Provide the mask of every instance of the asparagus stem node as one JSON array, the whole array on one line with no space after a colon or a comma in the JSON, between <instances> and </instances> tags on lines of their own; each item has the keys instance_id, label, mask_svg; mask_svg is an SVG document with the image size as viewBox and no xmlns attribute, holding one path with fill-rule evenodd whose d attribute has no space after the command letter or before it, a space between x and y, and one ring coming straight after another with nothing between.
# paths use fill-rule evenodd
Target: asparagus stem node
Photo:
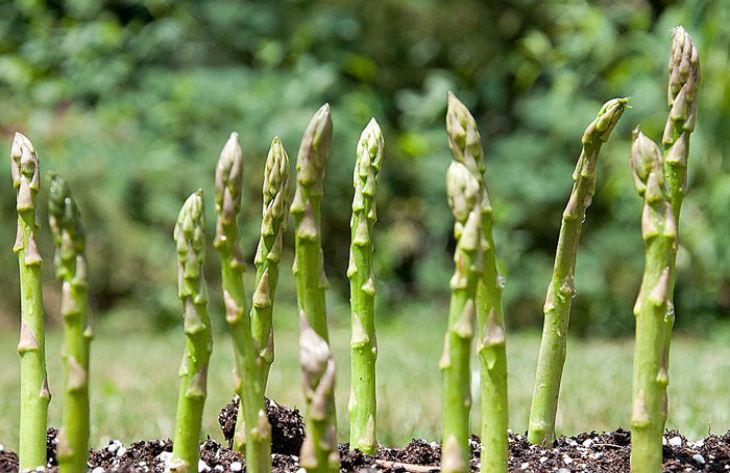
<instances>
[{"instance_id":1,"label":"asparagus stem node","mask_svg":"<svg viewBox=\"0 0 730 473\"><path fill-rule=\"evenodd\" d=\"M350 421L350 447L369 455L374 455L377 450L377 435L376 372L377 344L374 320L374 303L375 293L374 272L372 267L373 241L373 228L377 218L376 213L375 196L378 176L382 163L384 143L381 129L373 117L362 133L356 149L357 158L353 177L354 195L352 206L350 260L347 275L350 281L351 321L351 391L348 406Z\"/></svg>"},{"instance_id":2,"label":"asparagus stem node","mask_svg":"<svg viewBox=\"0 0 730 473\"><path fill-rule=\"evenodd\" d=\"M42 259L37 245L36 201L40 186L39 162L35 149L30 141L20 133L16 132L11 151L11 170L13 186L17 194L18 233L13 249L18 255L20 279L21 305L21 326L18 350L20 357L20 375L21 389L19 439L19 466L21 470L29 470L46 466L46 436L48 404L51 396L48 386L46 370L43 290L41 276L41 265Z\"/></svg>"},{"instance_id":3,"label":"asparagus stem node","mask_svg":"<svg viewBox=\"0 0 730 473\"><path fill-rule=\"evenodd\" d=\"M92 332L88 312L86 242L79 211L68 184L65 180L53 173L50 180L49 201L49 223L53 234L56 251L54 259L57 278L62 282L62 293L61 310L64 321L64 337L63 346L64 380L62 427L58 435L57 459L61 473L84 473L87 469L87 460L89 444L89 354Z\"/></svg>"},{"instance_id":4,"label":"asparagus stem node","mask_svg":"<svg viewBox=\"0 0 730 473\"><path fill-rule=\"evenodd\" d=\"M187 199L180 212L174 229L178 258L178 295L182 302L185 338L185 350L179 374L180 382L172 457L169 470L179 473L187 473L197 470L202 416L207 392L207 378L208 364L213 344L207 308L207 296L203 270L205 251L203 193L200 189Z\"/></svg>"},{"instance_id":5,"label":"asparagus stem node","mask_svg":"<svg viewBox=\"0 0 730 473\"><path fill-rule=\"evenodd\" d=\"M533 444L547 444L555 439L555 423L562 372L566 355L568 326L575 289L574 277L577 253L583 222L595 191L596 180L595 173L597 160L602 144L606 142L628 104L628 98L617 98L606 102L600 110L597 117L586 129L582 138L582 150L572 177L574 184L568 203L563 213L552 279L548 287L544 307L544 322L529 422L528 439Z\"/></svg>"},{"instance_id":6,"label":"asparagus stem node","mask_svg":"<svg viewBox=\"0 0 730 473\"><path fill-rule=\"evenodd\" d=\"M637 473L662 472L662 437L667 406L668 369L664 343L667 338L666 333L665 315L669 305L670 289L677 249L676 224L666 186L661 153L657 145L637 129L634 133L631 161L635 186L644 203L642 214L642 235L645 245L645 268L640 290L634 309L636 320L636 332L632 391L633 397L631 424L631 471Z\"/></svg>"},{"instance_id":7,"label":"asparagus stem node","mask_svg":"<svg viewBox=\"0 0 730 473\"><path fill-rule=\"evenodd\" d=\"M453 94L449 93L446 123L449 145L455 160L464 163L479 181L482 188L481 201L481 248L483 260L483 271L477 288L477 314L478 324L477 347L480 363L481 429L482 450L480 463L482 473L507 472L509 451L508 438L508 423L509 419L506 341L502 303L503 280L498 273L496 265L496 253L492 230L492 208L484 176L486 169L480 135L474 118L461 101Z\"/></svg>"},{"instance_id":8,"label":"asparagus stem node","mask_svg":"<svg viewBox=\"0 0 730 473\"><path fill-rule=\"evenodd\" d=\"M333 392L327 392L334 388L334 361L329 354L325 363L318 363L316 368L307 365L309 358L304 355L307 349L303 344L316 335L319 342L310 342L316 347L325 347L329 353L329 340L326 315L325 292L328 286L323 266L323 256L321 246L320 205L323 194L324 174L332 139L332 124L329 105L325 104L315 113L303 135L297 159L296 189L291 205L291 212L295 220L295 261L292 269L295 276L297 297L302 329L300 340L301 360L304 380L306 433L299 464L310 473L336 473L339 469L339 455L336 442L336 412Z\"/></svg>"}]
</instances>

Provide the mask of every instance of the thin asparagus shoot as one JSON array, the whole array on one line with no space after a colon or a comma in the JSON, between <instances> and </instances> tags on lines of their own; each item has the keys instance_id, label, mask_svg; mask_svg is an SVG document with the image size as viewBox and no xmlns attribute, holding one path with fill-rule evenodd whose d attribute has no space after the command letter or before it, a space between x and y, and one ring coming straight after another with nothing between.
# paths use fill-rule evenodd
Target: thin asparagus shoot
<instances>
[{"instance_id":1,"label":"thin asparagus shoot","mask_svg":"<svg viewBox=\"0 0 730 473\"><path fill-rule=\"evenodd\" d=\"M202 416L206 398L208 362L212 351L212 339L207 308L207 294L203 271L205 251L203 192L199 190L189 197L181 208L174 231L178 257L178 296L182 300L185 338L185 350L179 374L180 382L172 457L170 467L171 472L184 473L197 471Z\"/></svg>"},{"instance_id":2,"label":"thin asparagus shoot","mask_svg":"<svg viewBox=\"0 0 730 473\"><path fill-rule=\"evenodd\" d=\"M256 269L256 286L251 313L251 328L256 348L262 388L265 390L268 378L269 369L274 359L274 343L272 319L274 299L279 277L279 265L282 254L283 241L288 225L290 193L290 170L289 157L279 138L275 137L272 142L266 162L263 189L263 211L260 238L255 259Z\"/></svg>"},{"instance_id":3,"label":"thin asparagus shoot","mask_svg":"<svg viewBox=\"0 0 730 473\"><path fill-rule=\"evenodd\" d=\"M682 202L687 192L687 167L690 144L690 136L695 127L697 108L697 93L700 81L700 68L698 51L691 37L683 27L679 26L674 29L672 36L672 48L669 63L669 75L667 99L670 110L668 115L662 140L664 149L664 157L663 166L667 184L668 197L672 206L672 210L678 232ZM668 305L665 317L664 362L668 365L672 331L675 320L674 300L675 273L673 265L671 274Z\"/></svg>"},{"instance_id":4,"label":"thin asparagus shoot","mask_svg":"<svg viewBox=\"0 0 730 473\"><path fill-rule=\"evenodd\" d=\"M672 279L677 247L676 236L676 224L665 183L661 153L657 145L637 129L634 133L631 161L635 186L644 203L642 215L642 235L645 246L645 268L640 290L634 309L636 328L632 393L633 397L631 424L631 471L635 473L660 473L662 469L662 439L667 406L668 367L664 355L664 345L666 325L664 319L669 302L670 283Z\"/></svg>"},{"instance_id":5,"label":"thin asparagus shoot","mask_svg":"<svg viewBox=\"0 0 730 473\"><path fill-rule=\"evenodd\" d=\"M325 294L328 284L324 271L321 245L320 206L323 193L324 174L332 139L332 124L329 105L325 104L315 113L303 135L297 159L296 189L290 208L295 220L295 259L292 270L295 276L297 297L302 329L300 349L304 353L309 345L320 347L323 340L328 355L318 359L317 363L310 364L308 356L301 355L302 367L304 377L306 438L300 457L300 465L308 471L321 473L338 471L339 459L335 438L336 424L336 413L333 393L326 392L334 382L334 361L324 362L320 359L330 359L325 300ZM316 334L318 343L309 342ZM324 424L327 424L327 433L323 436Z\"/></svg>"},{"instance_id":6,"label":"thin asparagus shoot","mask_svg":"<svg viewBox=\"0 0 730 473\"><path fill-rule=\"evenodd\" d=\"M451 294L448 325L443 352L439 365L443 380L443 436L441 470L445 473L465 473L469 471L470 450L469 445L469 419L471 402L470 385L470 352L476 314L476 299L478 284L482 271L481 238L481 208L482 190L479 181L466 165L458 161L452 161L447 172L447 191L449 204L455 219L454 232L456 247L454 254L455 269L450 282Z\"/></svg>"},{"instance_id":7,"label":"thin asparagus shoot","mask_svg":"<svg viewBox=\"0 0 730 473\"><path fill-rule=\"evenodd\" d=\"M601 108L596 119L586 129L582 138L583 148L573 175L574 185L567 205L563 213L552 279L548 287L544 308L544 322L530 416L528 438L532 444L547 444L555 438L555 423L562 372L566 355L567 335L572 301L575 296L574 274L581 231L585 216L595 190L596 178L595 173L597 160L602 144L606 142L628 104L628 98L618 98L607 101Z\"/></svg>"},{"instance_id":8,"label":"thin asparagus shoot","mask_svg":"<svg viewBox=\"0 0 730 473\"><path fill-rule=\"evenodd\" d=\"M449 145L455 160L465 164L482 185L481 206L481 243L484 265L477 292L477 317L478 321L477 350L480 362L481 430L482 449L480 463L482 473L507 472L508 463L508 424L509 418L506 344L502 303L503 278L498 274L496 264L496 252L492 230L492 207L484 177L486 169L480 135L474 118L461 101L453 94L449 92L446 122Z\"/></svg>"},{"instance_id":9,"label":"thin asparagus shoot","mask_svg":"<svg viewBox=\"0 0 730 473\"><path fill-rule=\"evenodd\" d=\"M56 457L62 473L86 473L89 442L89 354L92 331L88 313L88 283L87 262L85 254L86 239L81 222L80 213L67 182L60 175L52 174L50 179L48 208L49 212L49 222L53 235L56 250L54 260L57 278L62 282L62 292L61 311L64 322L64 336L62 357L64 368L64 382L62 427L59 431Z\"/></svg>"},{"instance_id":10,"label":"thin asparagus shoot","mask_svg":"<svg viewBox=\"0 0 730 473\"><path fill-rule=\"evenodd\" d=\"M374 320L374 303L375 291L374 272L372 266L373 242L373 228L377 219L375 197L378 176L382 162L384 143L382 132L376 120L372 118L362 133L356 149L357 158L354 172L353 183L355 191L352 206L350 260L347 273L350 283L351 319L351 389L348 407L350 419L350 447L359 450L369 455L375 455L377 448L376 425L377 416L376 401L376 374L377 344Z\"/></svg>"},{"instance_id":11,"label":"thin asparagus shoot","mask_svg":"<svg viewBox=\"0 0 730 473\"><path fill-rule=\"evenodd\" d=\"M23 135L16 132L11 149L11 170L13 186L17 194L16 210L18 215L17 236L13 249L18 256L20 279L21 303L21 327L19 345L21 394L19 436L19 470L28 470L46 466L46 434L48 405L51 395L48 386L46 370L43 291L41 277L41 267L42 259L37 246L36 200L40 187L39 161L32 143Z\"/></svg>"}]
</instances>

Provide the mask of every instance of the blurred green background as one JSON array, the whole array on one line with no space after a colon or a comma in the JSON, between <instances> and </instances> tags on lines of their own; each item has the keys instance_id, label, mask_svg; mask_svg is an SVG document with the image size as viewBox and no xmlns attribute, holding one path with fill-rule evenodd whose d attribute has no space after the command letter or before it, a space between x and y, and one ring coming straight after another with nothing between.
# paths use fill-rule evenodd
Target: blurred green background
<instances>
[{"instance_id":1,"label":"blurred green background","mask_svg":"<svg viewBox=\"0 0 730 473\"><path fill-rule=\"evenodd\" d=\"M156 330L179 325L172 227L181 202L197 186L206 190L209 234L213 234L212 176L219 151L231 130L239 132L247 161L243 247L252 261L259 227L263 161L271 138L280 135L294 163L300 135L313 112L326 100L333 106L334 146L328 167L323 215L325 258L334 303L347 300L348 221L355 142L370 116L377 117L386 135L386 153L379 194L376 250L380 314L400 314L410 307L422 317L445 321L451 261L451 218L444 192L444 174L450 159L444 129L446 93L452 89L478 117L488 163L488 183L494 204L499 261L506 280L506 311L509 328L539 327L562 212L572 184L570 176L580 150L580 135L606 98L630 95L633 108L625 114L599 160L597 193L587 219L579 255L572 333L595 336L632 333L632 309L644 263L639 225L641 203L632 186L628 162L630 130L639 123L649 136L658 139L666 116L666 70L672 26L683 23L698 43L703 67L698 119L690 160L690 193L684 204L676 300L679 331L720 334L730 306L730 162L723 161L730 148L730 1L720 0L663 1L659 0L549 1L322 0L318 1L22 0L3 3L0 18L0 148L8 154L13 131L23 131L37 146L44 170L59 170L73 185L88 230L92 304L104 323L121 330ZM11 249L15 234L14 194L7 165L0 167L0 269L0 326L15 327L18 319L17 263ZM59 291L53 277L51 244L44 207L40 210L48 314L57 320ZM208 263L211 303L219 314L218 261L211 250ZM294 303L292 276L284 271L279 299ZM345 306L334 304L333 323L349 320Z\"/></svg>"}]
</instances>

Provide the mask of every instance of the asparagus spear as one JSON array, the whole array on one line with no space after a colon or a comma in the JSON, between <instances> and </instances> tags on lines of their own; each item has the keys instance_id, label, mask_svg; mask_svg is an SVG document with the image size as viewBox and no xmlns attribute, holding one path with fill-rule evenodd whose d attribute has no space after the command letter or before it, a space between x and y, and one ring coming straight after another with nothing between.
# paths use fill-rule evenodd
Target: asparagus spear
<instances>
[{"instance_id":1,"label":"asparagus spear","mask_svg":"<svg viewBox=\"0 0 730 473\"><path fill-rule=\"evenodd\" d=\"M335 473L339 471L340 460L336 437L336 420L334 406L335 370L335 362L329 347L329 343L316 332L309 324L307 318L301 315L300 320L301 329L299 342L300 348L299 358L303 374L303 386L307 408L306 419L306 434L300 451L299 462L300 466L308 472L325 473Z\"/></svg>"},{"instance_id":2,"label":"asparagus spear","mask_svg":"<svg viewBox=\"0 0 730 473\"><path fill-rule=\"evenodd\" d=\"M20 133L16 132L11 151L11 169L13 186L17 193L17 203L18 223L17 236L13 249L18 254L21 292L21 328L19 344L21 389L19 447L19 468L23 470L46 466L46 434L48 405L51 397L47 381L45 351L44 311L41 275L41 265L42 259L37 246L36 201L40 186L39 160L31 142Z\"/></svg>"},{"instance_id":3,"label":"asparagus spear","mask_svg":"<svg viewBox=\"0 0 730 473\"><path fill-rule=\"evenodd\" d=\"M576 258L582 225L595 190L595 167L602 143L606 142L628 104L628 98L618 98L606 102L600 110L597 117L586 129L582 138L583 148L573 175L574 185L567 205L563 214L552 280L548 287L544 308L545 317L537 367L536 377L530 415L528 438L530 442L544 444L552 441L555 436L555 422L562 371L566 354L567 333L572 302L575 295L574 278Z\"/></svg>"},{"instance_id":4,"label":"asparagus spear","mask_svg":"<svg viewBox=\"0 0 730 473\"><path fill-rule=\"evenodd\" d=\"M92 332L88 314L87 275L87 263L85 255L85 236L81 223L79 211L68 184L62 177L52 173L50 181L49 200L48 204L50 228L53 234L56 251L54 260L57 278L62 282L62 297L61 310L64 320L64 336L63 355L64 369L63 426L59 432L56 458L61 472L82 473L87 470L86 464L89 445L89 351Z\"/></svg>"},{"instance_id":5,"label":"asparagus spear","mask_svg":"<svg viewBox=\"0 0 730 473\"><path fill-rule=\"evenodd\" d=\"M476 315L476 299L478 283L482 270L481 231L481 207L482 191L479 180L466 165L458 161L452 161L447 172L447 189L449 204L455 219L454 234L457 243L454 255L455 270L450 282L452 294L450 303L448 327L445 339L444 350L439 364L443 378L443 438L441 468L444 473L465 473L469 471L470 450L469 445L469 416L471 403L470 388L470 347L474 329L474 319Z\"/></svg>"},{"instance_id":6,"label":"asparagus spear","mask_svg":"<svg viewBox=\"0 0 730 473\"><path fill-rule=\"evenodd\" d=\"M374 321L374 305L375 287L372 266L373 240L373 228L377 218L375 203L375 196L378 174L381 167L384 143L381 129L373 117L363 131L357 146L357 159L354 172L353 183L355 190L352 206L350 260L347 273L350 283L351 317L352 328L351 343L351 390L349 403L350 427L350 448L358 449L367 454L374 455L377 449L376 426L377 413L376 404L376 376L375 367L377 356L377 345Z\"/></svg>"},{"instance_id":7,"label":"asparagus spear","mask_svg":"<svg viewBox=\"0 0 730 473\"><path fill-rule=\"evenodd\" d=\"M310 345L321 347L320 339L328 348L329 342L326 317L325 294L328 285L323 266L320 223L320 204L323 193L324 173L332 138L332 125L329 105L325 104L315 114L304 133L298 154L296 188L290 209L295 219L295 261L293 266L299 310L303 329L299 348L304 351ZM316 368L303 363L305 398L306 440L302 447L300 465L310 472L338 472L339 456L335 439L336 415L333 393L328 392L334 383L334 361L317 363ZM312 333L317 335L317 343L306 341L312 338ZM308 363L306 357L302 354L302 360ZM304 333L304 327L311 334ZM325 429L327 435L321 436Z\"/></svg>"},{"instance_id":8,"label":"asparagus spear","mask_svg":"<svg viewBox=\"0 0 730 473\"><path fill-rule=\"evenodd\" d=\"M687 164L690 142L690 136L695 126L697 105L696 97L700 79L700 67L698 53L691 36L679 25L674 30L672 36L672 48L669 64L668 103L670 110L666 123L663 137L664 155L663 165L667 183L668 197L671 204L674 218L678 227L682 203L687 191ZM675 314L673 302L675 281L673 269L669 289L669 300L665 320L664 359L668 365L671 339L675 318ZM677 265L675 260L672 264Z\"/></svg>"},{"instance_id":9,"label":"asparagus spear","mask_svg":"<svg viewBox=\"0 0 730 473\"><path fill-rule=\"evenodd\" d=\"M255 262L257 270L256 283L251 314L251 324L254 341L258 351L257 357L262 387L265 391L270 366L274 358L274 343L272 325L273 304L279 276L279 264L281 260L283 241L288 225L290 192L289 177L290 171L289 158L279 138L275 137L272 142L266 163L263 190L263 212L260 238L257 250Z\"/></svg>"},{"instance_id":10,"label":"asparagus spear","mask_svg":"<svg viewBox=\"0 0 730 473\"><path fill-rule=\"evenodd\" d=\"M672 279L676 254L676 224L665 182L661 153L656 144L637 129L634 133L631 160L635 187L644 200L642 219L642 234L645 245L645 269L639 294L634 309L636 320L636 335L634 356L631 449L631 471L637 473L662 472L662 437L667 405L668 368L664 354L667 327L664 318L668 308L670 284Z\"/></svg>"},{"instance_id":11,"label":"asparagus spear","mask_svg":"<svg viewBox=\"0 0 730 473\"><path fill-rule=\"evenodd\" d=\"M178 257L178 293L183 305L184 330L186 338L184 355L179 374L180 382L172 457L170 468L172 472L185 473L196 471L199 457L199 442L202 415L206 397L208 363L212 350L212 339L207 308L207 297L203 269L205 245L204 234L203 194L201 189L189 196L181 209L174 231Z\"/></svg>"},{"instance_id":12,"label":"asparagus spear","mask_svg":"<svg viewBox=\"0 0 730 473\"><path fill-rule=\"evenodd\" d=\"M249 413L258 411L259 397L263 398L263 391L259 383L253 383L256 371L252 361L255 356L255 351L252 344L249 320L245 318L247 307L243 276L245 271L245 266L239 244L238 216L241 208L243 169L243 155L238 139L238 134L233 132L222 149L216 168L215 184L216 220L216 234L214 245L221 259L221 276L226 312L226 319L233 342L235 363L235 387L240 400L239 414L234 442L234 449L241 453L246 453L246 421Z\"/></svg>"},{"instance_id":13,"label":"asparagus spear","mask_svg":"<svg viewBox=\"0 0 730 473\"><path fill-rule=\"evenodd\" d=\"M446 122L449 145L455 160L465 164L479 181L482 188L481 201L481 242L484 264L477 292L477 314L478 324L477 351L480 359L481 431L482 446L481 457L481 471L485 473L507 472L508 463L508 423L509 419L506 344L502 303L502 280L496 269L496 254L492 230L492 208L484 178L485 166L480 136L475 120L463 103L453 94L449 92Z\"/></svg>"}]
</instances>

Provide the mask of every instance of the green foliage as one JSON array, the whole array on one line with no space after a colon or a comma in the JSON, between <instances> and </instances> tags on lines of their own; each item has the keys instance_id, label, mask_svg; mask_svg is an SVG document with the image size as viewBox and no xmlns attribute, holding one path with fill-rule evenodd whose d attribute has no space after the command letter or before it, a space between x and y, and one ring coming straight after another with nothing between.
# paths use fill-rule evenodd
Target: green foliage
<instances>
[{"instance_id":1,"label":"green foliage","mask_svg":"<svg viewBox=\"0 0 730 473\"><path fill-rule=\"evenodd\" d=\"M631 302L638 292L642 245L638 230L640 203L634 198L628 163L629 131L638 122L650 137L659 139L665 114L666 67L672 26L683 23L696 40L704 63L698 122L689 163L690 193L685 201L678 266L676 300L679 327L700 326L730 309L730 249L722 242L730 230L729 164L722 159L730 147L730 94L726 74L730 61L730 4L722 0L689 0L666 6L648 0L604 2L523 0L511 2L464 1L449 5L450 15L443 15L443 4L431 1L384 0L368 10L355 0L243 2L224 0L166 2L161 0L39 2L26 0L5 4L0 23L0 149L6 149L16 128L32 137L46 165L68 176L87 222L91 302L103 312L116 312L132 327L147 320L153 327L176 324L178 312L169 236L180 200L200 185L212 196L213 172L219 146L232 130L240 133L246 159L243 246L247 261L253 261L258 229L259 190L268 142L276 134L289 149L296 144L312 112L324 101L332 103L335 134L322 211L327 272L336 294L347 296L348 207L351 198L352 154L362 123L376 116L390 145L379 191L379 231L376 237L375 270L383 283L377 304L390 305L421 296L447 304L450 266L450 214L444 198L444 175L450 159L442 127L448 89L456 91L475 114L484 140L501 273L506 277L505 304L511 325L539 325L545 286L549 280L562 209L571 187L570 177L582 128L606 97L632 96L632 108L606 147L597 171L597 191L579 253L572 331L598 333L629 332L632 326ZM0 194L0 236L8 247L14 242L12 194ZM17 320L17 298L7 297L0 302L0 320ZM17 294L17 277L10 271L1 272L0 284ZM14 265L10 251L0 254L2 267ZM50 238L40 240L42 254L51 256ZM9 183L8 166L0 166L0 178ZM292 295L290 283L282 279L282 291ZM219 271L207 268L213 286Z\"/></svg>"}]
</instances>

